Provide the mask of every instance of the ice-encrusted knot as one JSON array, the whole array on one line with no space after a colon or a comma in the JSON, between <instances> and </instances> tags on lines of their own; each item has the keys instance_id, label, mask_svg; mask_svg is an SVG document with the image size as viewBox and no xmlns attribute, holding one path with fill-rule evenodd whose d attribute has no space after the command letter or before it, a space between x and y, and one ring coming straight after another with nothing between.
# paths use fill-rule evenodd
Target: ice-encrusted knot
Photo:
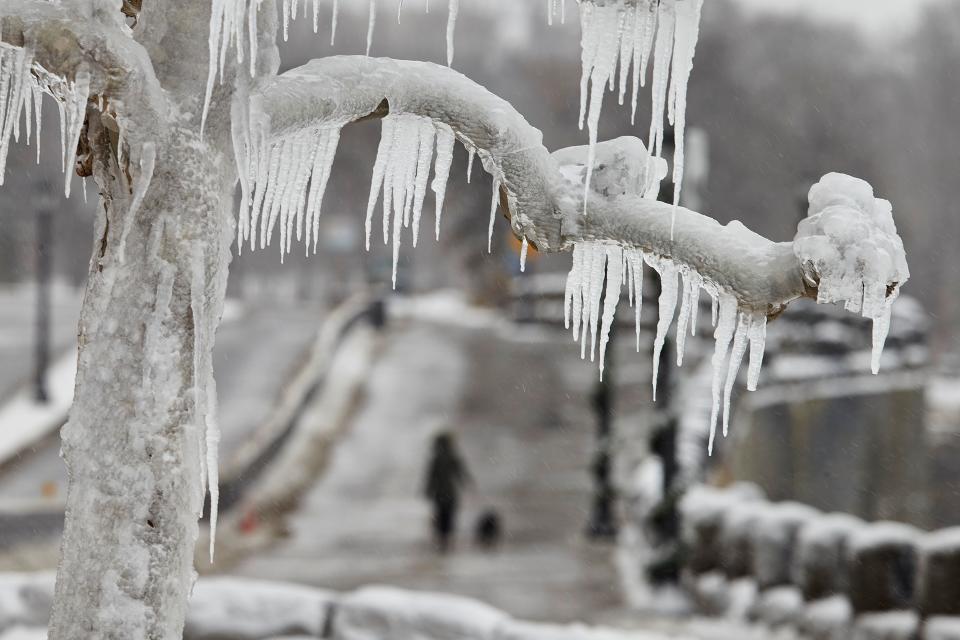
<instances>
[{"instance_id":1,"label":"ice-encrusted knot","mask_svg":"<svg viewBox=\"0 0 960 640\"><path fill-rule=\"evenodd\" d=\"M660 183L667 175L667 164L665 160L650 155L642 141L632 136L623 136L618 138L598 143L595 148L590 188L592 192L607 197L622 195L657 196ZM558 162L561 174L580 191L587 178L587 165L589 161L589 147L585 145L564 148L553 152L552 156Z\"/></svg>"},{"instance_id":2,"label":"ice-encrusted knot","mask_svg":"<svg viewBox=\"0 0 960 640\"><path fill-rule=\"evenodd\" d=\"M829 173L810 189L808 217L799 224L793 246L806 280L818 289L817 303L843 302L847 310L874 320L874 346L873 371L878 371L879 358L889 325L890 309L900 286L910 277L902 241L897 232L892 215L892 205L886 200L875 198L872 187L865 181L838 173Z\"/></svg>"}]
</instances>

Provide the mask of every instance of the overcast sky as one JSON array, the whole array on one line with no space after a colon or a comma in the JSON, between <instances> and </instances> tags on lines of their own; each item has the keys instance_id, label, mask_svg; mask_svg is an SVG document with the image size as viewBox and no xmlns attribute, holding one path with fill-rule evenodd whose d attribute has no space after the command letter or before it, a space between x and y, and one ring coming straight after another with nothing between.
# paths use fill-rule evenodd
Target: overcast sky
<instances>
[{"instance_id":1,"label":"overcast sky","mask_svg":"<svg viewBox=\"0 0 960 640\"><path fill-rule=\"evenodd\" d=\"M912 26L921 8L933 2L955 2L960 0L737 0L744 6L757 11L794 12L802 11L808 15L825 19L855 23L876 36L889 31L897 32Z\"/></svg>"}]
</instances>

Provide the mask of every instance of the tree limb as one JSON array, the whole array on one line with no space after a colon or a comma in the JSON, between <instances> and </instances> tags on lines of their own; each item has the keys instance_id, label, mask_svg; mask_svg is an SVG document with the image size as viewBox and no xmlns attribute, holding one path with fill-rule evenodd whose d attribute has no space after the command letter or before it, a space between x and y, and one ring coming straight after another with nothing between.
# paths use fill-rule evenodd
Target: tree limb
<instances>
[{"instance_id":1,"label":"tree limb","mask_svg":"<svg viewBox=\"0 0 960 640\"><path fill-rule=\"evenodd\" d=\"M390 114L412 114L449 125L463 143L475 147L487 170L501 179L501 202L507 207L513 231L545 251L568 250L576 241L609 241L664 257L698 272L707 281L736 296L740 308L775 316L791 301L800 297L817 297L817 283L796 257L793 242L777 243L756 234L737 221L724 225L699 213L643 197L639 190L597 191L596 183L583 208L583 169L575 164L582 154L573 149L550 154L543 145L541 132L530 125L511 105L456 71L432 63L348 56L317 59L281 75L257 81L250 93L249 112L250 126L269 139L281 138L313 127L333 127ZM626 138L610 142L613 153L597 153L596 173L604 162L637 162L621 152L624 144L641 145L636 139Z\"/></svg>"},{"instance_id":2,"label":"tree limb","mask_svg":"<svg viewBox=\"0 0 960 640\"><path fill-rule=\"evenodd\" d=\"M18 47L25 47L32 53L34 62L53 75L73 79L80 70L90 72L90 92L122 107L124 118L137 124L136 129L142 136L155 129L166 120L166 102L145 49L126 34L124 25L99 16L87 16L71 5L63 6L39 0L3 0L0 4L0 41Z\"/></svg>"}]
</instances>

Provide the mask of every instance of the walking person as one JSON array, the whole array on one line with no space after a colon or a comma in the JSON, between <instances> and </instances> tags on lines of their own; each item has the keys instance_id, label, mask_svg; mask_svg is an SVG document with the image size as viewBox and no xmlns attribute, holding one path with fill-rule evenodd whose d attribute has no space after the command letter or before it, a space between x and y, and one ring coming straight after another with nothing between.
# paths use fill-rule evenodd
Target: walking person
<instances>
[{"instance_id":1,"label":"walking person","mask_svg":"<svg viewBox=\"0 0 960 640\"><path fill-rule=\"evenodd\" d=\"M453 433L443 432L434 437L433 449L426 476L424 495L431 501L433 508L432 526L436 546L442 553L449 549L452 536L456 527L456 521L462 487L472 482L469 473L458 451Z\"/></svg>"}]
</instances>

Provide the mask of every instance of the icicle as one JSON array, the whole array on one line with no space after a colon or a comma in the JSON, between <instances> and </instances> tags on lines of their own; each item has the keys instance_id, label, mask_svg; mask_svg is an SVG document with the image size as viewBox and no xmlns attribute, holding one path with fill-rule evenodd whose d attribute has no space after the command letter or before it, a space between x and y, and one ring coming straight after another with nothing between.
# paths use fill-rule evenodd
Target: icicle
<instances>
[{"instance_id":1,"label":"icicle","mask_svg":"<svg viewBox=\"0 0 960 640\"><path fill-rule=\"evenodd\" d=\"M672 108L675 137L675 149L673 167L674 195L674 205L679 204L684 171L684 149L687 95L687 87L692 68L699 30L700 17L703 0L689 0L676 3L676 26L671 84Z\"/></svg>"},{"instance_id":2,"label":"icicle","mask_svg":"<svg viewBox=\"0 0 960 640\"><path fill-rule=\"evenodd\" d=\"M35 83L31 88L33 94L34 122L34 127L36 135L36 162L39 166L40 160L40 147L41 149L40 139L42 120L41 116L42 112L42 91ZM0 171L0 184L2 184L2 171Z\"/></svg>"},{"instance_id":3,"label":"icicle","mask_svg":"<svg viewBox=\"0 0 960 640\"><path fill-rule=\"evenodd\" d=\"M673 262L665 258L658 258L648 257L648 263L658 272L661 282L661 292L658 300L659 314L653 352L653 374L652 378L653 396L654 402L656 399L660 355L666 339L667 333L674 318L678 296L678 268Z\"/></svg>"},{"instance_id":4,"label":"icicle","mask_svg":"<svg viewBox=\"0 0 960 640\"><path fill-rule=\"evenodd\" d=\"M407 114L392 114L383 118L381 138L375 163L365 222L366 246L368 250L374 210L381 190L383 194L383 214L382 225L384 242L393 241L393 259L394 281L398 262L402 228L411 227L415 245L435 146L437 150L435 176L431 187L437 195L437 205L442 208L443 196L451 162L454 137L452 129L445 125L435 125L430 119Z\"/></svg>"},{"instance_id":5,"label":"icicle","mask_svg":"<svg viewBox=\"0 0 960 640\"><path fill-rule=\"evenodd\" d=\"M759 379L765 348L767 319L765 314L757 313L752 316L748 336L750 345L750 349L747 390L751 391L756 390Z\"/></svg>"},{"instance_id":6,"label":"icicle","mask_svg":"<svg viewBox=\"0 0 960 640\"><path fill-rule=\"evenodd\" d=\"M207 384L207 390L208 396L205 419L206 468L207 472L207 482L210 498L210 542L209 547L210 563L214 560L215 545L219 511L219 473L218 456L220 437L220 429L217 420L217 410L216 385L211 371Z\"/></svg>"},{"instance_id":7,"label":"icicle","mask_svg":"<svg viewBox=\"0 0 960 640\"><path fill-rule=\"evenodd\" d=\"M652 85L651 89L653 112L649 137L648 150L650 155L661 157L664 131L664 115L667 99L667 95L674 42L675 20L675 9L674 2L661 2L658 11L658 27L655 46Z\"/></svg>"},{"instance_id":8,"label":"icicle","mask_svg":"<svg viewBox=\"0 0 960 640\"><path fill-rule=\"evenodd\" d=\"M528 250L528 241L526 237L523 237L521 242L520 259L520 269L521 273L525 272L525 267Z\"/></svg>"},{"instance_id":9,"label":"icicle","mask_svg":"<svg viewBox=\"0 0 960 640\"><path fill-rule=\"evenodd\" d=\"M241 126L235 126L232 132L241 187L241 208L238 229L238 240L249 239L251 248L255 247L259 227L260 247L264 247L271 242L274 229L279 224L281 258L290 251L294 237L305 242L305 251L309 251L311 240L316 253L321 205L338 145L340 132L339 127L327 127L298 132L278 140L270 140L262 130L253 136Z\"/></svg>"},{"instance_id":10,"label":"icicle","mask_svg":"<svg viewBox=\"0 0 960 640\"><path fill-rule=\"evenodd\" d=\"M622 248L617 245L606 246L606 288L603 303L599 363L600 377L602 381L605 362L605 352L609 342L610 332L614 322L624 276L623 269L624 261Z\"/></svg>"},{"instance_id":11,"label":"icicle","mask_svg":"<svg viewBox=\"0 0 960 640\"><path fill-rule=\"evenodd\" d=\"M476 153L476 149L471 145L467 146L468 152L468 160L466 180L468 184L470 184L472 175L472 169Z\"/></svg>"},{"instance_id":12,"label":"icicle","mask_svg":"<svg viewBox=\"0 0 960 640\"><path fill-rule=\"evenodd\" d=\"M606 256L603 245L595 244L592 253L592 258L588 274L589 280L589 293L587 309L591 343L590 354L591 361L595 360L596 348L600 315L600 308L603 292L603 283L605 268ZM583 334L585 339L586 327ZM586 342L584 338L583 345Z\"/></svg>"},{"instance_id":13,"label":"icicle","mask_svg":"<svg viewBox=\"0 0 960 640\"><path fill-rule=\"evenodd\" d=\"M425 119L420 121L419 128L419 153L416 166L416 172L415 191L412 216L412 223L413 247L417 247L423 203L429 180L430 168L432 163L437 130L431 121Z\"/></svg>"},{"instance_id":14,"label":"icicle","mask_svg":"<svg viewBox=\"0 0 960 640\"><path fill-rule=\"evenodd\" d=\"M333 6L331 22L331 32L330 45L334 47L338 22L339 4L339 0L333 0Z\"/></svg>"},{"instance_id":15,"label":"icicle","mask_svg":"<svg viewBox=\"0 0 960 640\"><path fill-rule=\"evenodd\" d=\"M65 196L69 198L73 174L75 170L77 147L85 117L87 101L89 96L90 74L85 69L77 72L75 81L69 86L65 96L65 103L66 141L68 145L64 150L64 163L66 175L65 180Z\"/></svg>"},{"instance_id":16,"label":"icicle","mask_svg":"<svg viewBox=\"0 0 960 640\"><path fill-rule=\"evenodd\" d=\"M718 296L711 295L711 326L716 327L718 319L718 312L719 300Z\"/></svg>"},{"instance_id":17,"label":"icicle","mask_svg":"<svg viewBox=\"0 0 960 640\"><path fill-rule=\"evenodd\" d=\"M723 427L723 436L727 437L729 430L729 422L731 410L731 400L733 388L736 382L742 360L747 346L748 336L752 322L750 314L743 312L739 314L732 347L729 357L724 390Z\"/></svg>"},{"instance_id":18,"label":"icicle","mask_svg":"<svg viewBox=\"0 0 960 640\"><path fill-rule=\"evenodd\" d=\"M582 278L583 259L584 255L585 243L574 243L571 269L567 277L565 285L564 302L564 329L571 329L571 318L573 318L574 325L573 333L576 338L578 326L577 326L579 315L575 306L580 294L579 288Z\"/></svg>"},{"instance_id":19,"label":"icicle","mask_svg":"<svg viewBox=\"0 0 960 640\"><path fill-rule=\"evenodd\" d=\"M715 344L714 353L712 357L713 378L712 387L712 404L710 422L710 432L708 448L708 454L712 456L715 435L726 371L725 366L730 343L733 338L737 325L737 302L734 296L720 292L717 293L719 313L714 334Z\"/></svg>"},{"instance_id":20,"label":"icicle","mask_svg":"<svg viewBox=\"0 0 960 640\"><path fill-rule=\"evenodd\" d=\"M125 248L128 235L151 182L155 168L156 154L156 148L154 142L145 142L142 147L140 154L139 171L134 178L134 186L132 199L124 218L118 253L118 260L122 265L125 261Z\"/></svg>"},{"instance_id":21,"label":"icicle","mask_svg":"<svg viewBox=\"0 0 960 640\"><path fill-rule=\"evenodd\" d=\"M675 202L679 202L683 171L687 86L692 67L703 0L642 0L611 2L581 0L581 69L580 128L588 123L589 143L586 189L592 176L593 151L605 87L615 88L614 76L619 63L618 100L623 105L628 85L628 78L632 80L631 123L635 120L639 89L645 82L648 63L653 58L652 112L648 150L650 154L659 157L662 151L665 110L675 125L676 137L674 166ZM548 18L551 22L555 5L551 0L548 5Z\"/></svg>"},{"instance_id":22,"label":"icicle","mask_svg":"<svg viewBox=\"0 0 960 640\"><path fill-rule=\"evenodd\" d=\"M448 19L446 31L447 60L448 66L452 66L454 55L454 35L456 22L459 9L459 0L449 0L448 13Z\"/></svg>"},{"instance_id":23,"label":"icicle","mask_svg":"<svg viewBox=\"0 0 960 640\"><path fill-rule=\"evenodd\" d=\"M25 49L0 43L0 186L4 181L5 170L11 137L17 132L20 115L28 95L32 95L34 83L30 74L30 68L32 64L32 55Z\"/></svg>"},{"instance_id":24,"label":"icicle","mask_svg":"<svg viewBox=\"0 0 960 640\"><path fill-rule=\"evenodd\" d=\"M492 253L492 243L493 233L500 196L499 192L500 186L500 181L498 177L494 176L492 182L492 189L490 213L488 228L488 253Z\"/></svg>"},{"instance_id":25,"label":"icicle","mask_svg":"<svg viewBox=\"0 0 960 640\"><path fill-rule=\"evenodd\" d=\"M436 239L439 240L440 226L442 211L445 195L445 191L453 159L453 152L456 138L452 129L447 124L437 123L436 150L436 160L434 170L434 178L431 184L431 189L435 195L435 231Z\"/></svg>"},{"instance_id":26,"label":"icicle","mask_svg":"<svg viewBox=\"0 0 960 640\"><path fill-rule=\"evenodd\" d=\"M682 366L688 325L691 330L691 335L695 335L696 322L699 299L699 291L702 284L702 278L695 272L685 268L682 272L683 288L683 294L677 328L677 366Z\"/></svg>"},{"instance_id":27,"label":"icicle","mask_svg":"<svg viewBox=\"0 0 960 640\"><path fill-rule=\"evenodd\" d=\"M376 0L370 0L369 4L368 25L366 51L366 55L369 56L371 51L373 37L376 21Z\"/></svg>"},{"instance_id":28,"label":"icicle","mask_svg":"<svg viewBox=\"0 0 960 640\"><path fill-rule=\"evenodd\" d=\"M626 249L625 253L632 277L632 287L633 299L631 302L634 306L635 314L636 351L640 352L640 344L641 326L640 322L643 299L643 268L644 260L642 252L637 249Z\"/></svg>"}]
</instances>

